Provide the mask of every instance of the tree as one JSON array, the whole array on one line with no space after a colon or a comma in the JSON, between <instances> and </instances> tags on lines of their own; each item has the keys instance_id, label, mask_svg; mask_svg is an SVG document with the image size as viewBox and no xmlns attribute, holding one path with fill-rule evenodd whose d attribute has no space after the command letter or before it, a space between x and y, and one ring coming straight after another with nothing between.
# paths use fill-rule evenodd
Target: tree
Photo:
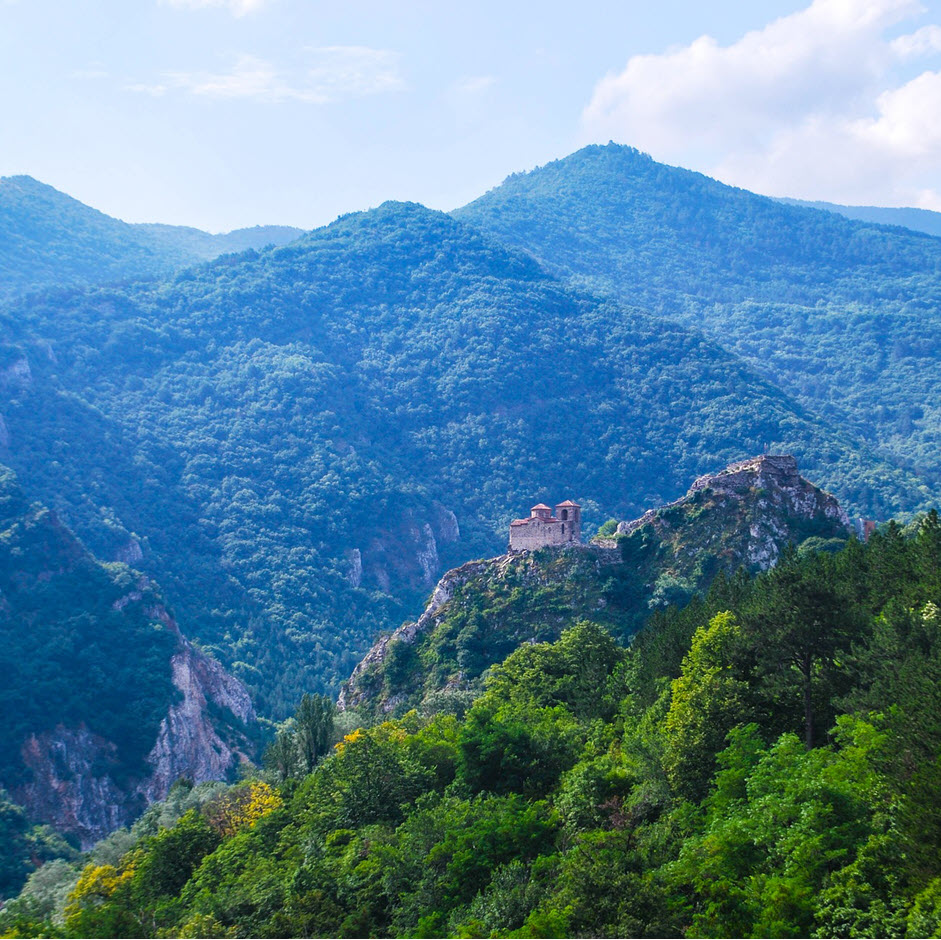
<instances>
[{"instance_id":1,"label":"tree","mask_svg":"<svg viewBox=\"0 0 941 940\"><path fill-rule=\"evenodd\" d=\"M742 630L732 614L725 611L713 617L708 626L699 629L694 636L690 651L684 660L680 677L673 681L671 702L665 723L667 742L664 754L664 768L674 792L696 801L704 796L715 767L715 756L723 747L727 734L732 728L749 720L749 684L736 675L735 662L743 647Z\"/></svg>"},{"instance_id":2,"label":"tree","mask_svg":"<svg viewBox=\"0 0 941 940\"><path fill-rule=\"evenodd\" d=\"M815 682L821 674L826 674L828 699L832 693L833 673L829 670L840 651L848 649L853 638L860 633L859 623L849 602L840 592L833 556L819 555L799 560L793 551L787 551L778 566L758 580L755 591L743 615L743 623L747 628L758 658L758 670L763 679L764 690L774 704L787 703L796 677L803 714L803 736L806 749L814 747L816 733L814 692Z\"/></svg>"},{"instance_id":3,"label":"tree","mask_svg":"<svg viewBox=\"0 0 941 940\"><path fill-rule=\"evenodd\" d=\"M336 708L333 702L327 696L304 694L295 715L295 739L302 773L310 773L322 757L327 753L332 741Z\"/></svg>"}]
</instances>

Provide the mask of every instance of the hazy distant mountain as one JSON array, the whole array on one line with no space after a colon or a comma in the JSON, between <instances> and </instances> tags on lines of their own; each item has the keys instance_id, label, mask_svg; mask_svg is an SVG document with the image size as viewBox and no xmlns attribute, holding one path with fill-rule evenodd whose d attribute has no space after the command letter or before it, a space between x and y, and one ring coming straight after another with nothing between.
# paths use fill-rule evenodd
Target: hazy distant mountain
<instances>
[{"instance_id":1,"label":"hazy distant mountain","mask_svg":"<svg viewBox=\"0 0 941 940\"><path fill-rule=\"evenodd\" d=\"M142 223L131 226L135 229L153 236L155 241L165 244L169 250L181 248L202 260L211 260L224 253L231 253L287 244L304 234L304 230L288 226L262 225L234 230L224 234L211 234L195 228L151 223Z\"/></svg>"},{"instance_id":2,"label":"hazy distant mountain","mask_svg":"<svg viewBox=\"0 0 941 940\"><path fill-rule=\"evenodd\" d=\"M896 208L865 206L847 206L820 201L811 201L783 198L776 200L791 205L820 209L835 213L848 218L872 223L902 227L936 236L941 236L941 212L917 208Z\"/></svg>"},{"instance_id":3,"label":"hazy distant mountain","mask_svg":"<svg viewBox=\"0 0 941 940\"><path fill-rule=\"evenodd\" d=\"M928 235L850 220L834 214L783 203L717 182L697 173L660 164L632 148L613 145L590 147L528 173L513 176L453 215L514 247L527 250L550 270L574 283L657 312L705 332L814 411L844 425L935 480L941 480L941 258L941 241Z\"/></svg>"},{"instance_id":4,"label":"hazy distant mountain","mask_svg":"<svg viewBox=\"0 0 941 940\"><path fill-rule=\"evenodd\" d=\"M289 711L304 690L337 687L378 630L393 628L417 608L442 570L458 562L505 549L508 522L538 499L576 498L585 508L586 528L676 498L700 472L764 449L797 453L804 467L856 511L880 516L925 504L932 494L913 477L873 457L856 440L799 408L785 395L696 331L565 288L522 253L508 250L450 217L418 206L389 203L372 212L348 216L285 247L247 256L227 256L161 283L28 297L0 320L7 342L0 368L7 389L1 454L101 557L128 557L156 577L189 629L257 690L269 711Z\"/></svg>"},{"instance_id":5,"label":"hazy distant mountain","mask_svg":"<svg viewBox=\"0 0 941 940\"><path fill-rule=\"evenodd\" d=\"M191 228L161 225L131 225L108 216L28 176L0 178L0 301L37 289L114 282L165 275L186 266L208 260L223 253L286 243L302 234L301 229L273 226L238 230L224 235L213 235Z\"/></svg>"}]
</instances>

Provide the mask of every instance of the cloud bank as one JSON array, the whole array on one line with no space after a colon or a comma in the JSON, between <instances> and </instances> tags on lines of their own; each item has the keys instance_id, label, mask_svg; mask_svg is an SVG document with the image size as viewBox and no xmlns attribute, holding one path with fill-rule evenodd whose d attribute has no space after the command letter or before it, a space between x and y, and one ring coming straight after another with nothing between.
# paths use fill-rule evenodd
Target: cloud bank
<instances>
[{"instance_id":1,"label":"cloud bank","mask_svg":"<svg viewBox=\"0 0 941 940\"><path fill-rule=\"evenodd\" d=\"M662 54L632 56L623 71L600 80L582 117L586 137L596 140L616 139L650 152L656 158L699 169L725 181L764 193L852 203L880 203L941 209L941 72L931 69L941 67L941 25L913 26L923 10L915 0L816 0L809 7L747 34L731 45L721 46L709 35Z\"/></svg>"}]
</instances>

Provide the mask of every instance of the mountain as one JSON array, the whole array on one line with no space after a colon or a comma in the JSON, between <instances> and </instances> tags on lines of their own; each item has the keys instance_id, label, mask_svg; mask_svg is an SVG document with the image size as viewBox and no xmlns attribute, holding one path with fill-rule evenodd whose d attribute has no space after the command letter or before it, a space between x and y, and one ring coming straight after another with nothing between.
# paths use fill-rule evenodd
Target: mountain
<instances>
[{"instance_id":1,"label":"mountain","mask_svg":"<svg viewBox=\"0 0 941 940\"><path fill-rule=\"evenodd\" d=\"M301 230L276 226L260 226L215 236L192 228L163 225L131 225L108 216L28 176L0 177L0 302L41 288L117 282L159 276L215 257L223 253L286 243L302 234Z\"/></svg>"},{"instance_id":2,"label":"mountain","mask_svg":"<svg viewBox=\"0 0 941 940\"><path fill-rule=\"evenodd\" d=\"M693 477L744 452L791 452L854 512L879 517L928 504L932 494L916 477L875 458L858 440L816 418L694 330L566 288L524 254L507 249L448 216L413 204L393 204L350 216L282 248L219 259L163 283L36 295L1 313L0 381L5 385L0 454L100 557L127 559L160 582L189 631L254 691L265 714L285 716L305 691L336 690L380 630L393 628L418 609L442 572L465 558L493 556L505 546L507 525L520 506L564 492L581 502L589 529L613 514L624 519L677 496Z\"/></svg>"},{"instance_id":3,"label":"mountain","mask_svg":"<svg viewBox=\"0 0 941 940\"><path fill-rule=\"evenodd\" d=\"M213 660L195 648L181 632L157 588L147 578L123 564L98 562L50 510L25 498L11 471L0 467L0 668L4 677L0 697L4 720L0 729L0 790L7 790L33 820L51 824L57 831L73 836L86 848L111 831L132 821L147 804L164 798L180 776L197 781L226 779L253 751L254 710L245 689Z\"/></svg>"},{"instance_id":4,"label":"mountain","mask_svg":"<svg viewBox=\"0 0 941 940\"><path fill-rule=\"evenodd\" d=\"M468 701L480 691L483 673L525 643L551 642L582 619L603 625L616 638L625 643L640 629L652 610L686 602L707 589L720 570L731 574L741 567L754 573L774 565L789 544L808 549L841 547L852 532L849 518L834 498L801 478L793 456L760 456L699 477L684 497L618 525L612 537L596 537L590 544L516 552L465 564L444 574L420 618L378 639L340 692L340 707L358 709L362 715L399 715L414 707L433 710L453 701Z\"/></svg>"},{"instance_id":5,"label":"mountain","mask_svg":"<svg viewBox=\"0 0 941 940\"><path fill-rule=\"evenodd\" d=\"M883 225L901 227L928 234L937 237L941 236L941 212L917 208L900 208L865 206L847 206L821 201L812 201L784 198L777 200L790 205L814 208L834 213L851 219Z\"/></svg>"},{"instance_id":6,"label":"mountain","mask_svg":"<svg viewBox=\"0 0 941 940\"><path fill-rule=\"evenodd\" d=\"M936 407L941 391L941 240L919 233L846 219L834 214L786 204L725 185L688 170L662 165L632 148L612 144L590 147L528 173L512 175L501 185L453 214L512 247L527 251L552 272L575 284L698 328L814 412L873 442L880 451L937 483L940 478L941 412Z\"/></svg>"}]
</instances>

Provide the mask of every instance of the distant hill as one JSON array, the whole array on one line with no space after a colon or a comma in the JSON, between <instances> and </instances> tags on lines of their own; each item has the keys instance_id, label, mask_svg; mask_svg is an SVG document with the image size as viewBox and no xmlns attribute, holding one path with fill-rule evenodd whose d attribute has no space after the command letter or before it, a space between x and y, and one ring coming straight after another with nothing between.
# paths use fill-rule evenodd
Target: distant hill
<instances>
[{"instance_id":1,"label":"distant hill","mask_svg":"<svg viewBox=\"0 0 941 940\"><path fill-rule=\"evenodd\" d=\"M108 216L28 176L0 177L0 302L40 288L119 282L168 274L183 267L214 258L220 254L285 243L301 235L301 230L276 226L260 226L215 236L192 228L162 225L131 225Z\"/></svg>"},{"instance_id":2,"label":"distant hill","mask_svg":"<svg viewBox=\"0 0 941 940\"><path fill-rule=\"evenodd\" d=\"M304 234L304 230L288 226L262 225L234 230L224 234L211 234L195 228L151 223L139 223L131 227L153 237L155 243L164 244L168 251L183 249L200 260L211 260L225 253L238 253L248 250L255 250L270 246L279 246L287 244Z\"/></svg>"},{"instance_id":3,"label":"distant hill","mask_svg":"<svg viewBox=\"0 0 941 940\"><path fill-rule=\"evenodd\" d=\"M444 575L419 620L379 638L340 692L341 707L359 709L363 718L400 716L412 708L447 710L462 701L465 708L482 689L485 669L500 662L523 644L553 641L582 619L600 624L625 643L644 625L652 610L688 602L694 595L705 593L720 570L731 576L740 567L753 573L774 566L788 545L812 550L841 548L853 531L838 501L803 479L792 456L753 457L697 479L685 496L666 506L651 509L634 521L621 523L611 538L596 538L590 544L512 553L463 565Z\"/></svg>"},{"instance_id":4,"label":"distant hill","mask_svg":"<svg viewBox=\"0 0 941 940\"><path fill-rule=\"evenodd\" d=\"M660 164L632 148L612 144L590 147L528 173L514 174L501 185L453 214L514 248L526 250L549 270L570 282L700 329L813 411L849 429L935 482L941 480L941 305L941 241L925 234L853 221L834 214L783 203L722 184L697 173Z\"/></svg>"},{"instance_id":5,"label":"distant hill","mask_svg":"<svg viewBox=\"0 0 941 940\"><path fill-rule=\"evenodd\" d=\"M810 201L786 198L781 198L777 200L786 204L819 209L835 213L851 219L878 224L902 227L941 238L941 212L917 208L898 208L867 206L847 206L821 201Z\"/></svg>"},{"instance_id":6,"label":"distant hill","mask_svg":"<svg viewBox=\"0 0 941 940\"><path fill-rule=\"evenodd\" d=\"M392 629L417 610L442 571L469 557L492 556L505 548L508 522L534 501L565 493L583 504L587 528L674 499L698 475L743 453L788 452L856 512L879 517L928 504L934 495L915 476L873 456L858 440L809 413L697 331L566 288L523 253L509 250L449 216L412 204L389 203L372 212L350 215L283 248L219 259L162 283L35 295L1 315L0 381L6 389L0 455L103 558L127 558L157 579L191 632L253 688L267 714L288 714L303 691L337 688L380 629Z\"/></svg>"}]
</instances>

